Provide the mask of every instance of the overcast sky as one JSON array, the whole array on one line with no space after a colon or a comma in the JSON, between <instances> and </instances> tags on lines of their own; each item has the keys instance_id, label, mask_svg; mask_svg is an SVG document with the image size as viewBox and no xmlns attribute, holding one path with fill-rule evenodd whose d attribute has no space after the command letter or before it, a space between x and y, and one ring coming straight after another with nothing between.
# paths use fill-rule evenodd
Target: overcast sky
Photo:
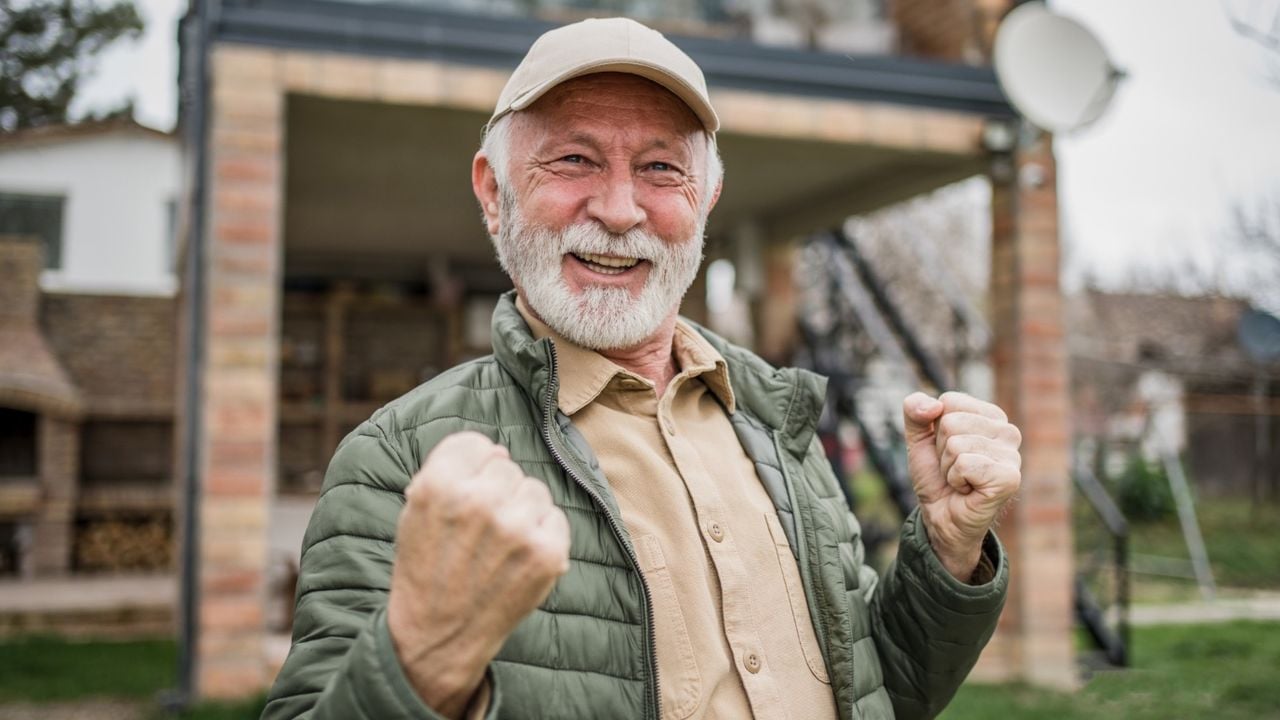
<instances>
[{"instance_id":1,"label":"overcast sky","mask_svg":"<svg viewBox=\"0 0 1280 720\"><path fill-rule=\"evenodd\" d=\"M1068 286L1076 286L1085 275L1116 288L1132 276L1193 264L1207 271L1222 265L1222 238L1230 229L1229 207L1241 201L1255 203L1266 194L1280 202L1280 36L1273 51L1234 32L1228 18L1232 14L1265 29L1278 19L1280 0L1053 0L1053 8L1080 20L1097 34L1116 65L1128 74L1103 118L1089 128L1056 141ZM76 105L81 110L112 104L130 95L136 96L138 121L162 129L172 128L176 113L176 24L185 0L136 0L149 25L141 42L110 49Z\"/></svg>"}]
</instances>

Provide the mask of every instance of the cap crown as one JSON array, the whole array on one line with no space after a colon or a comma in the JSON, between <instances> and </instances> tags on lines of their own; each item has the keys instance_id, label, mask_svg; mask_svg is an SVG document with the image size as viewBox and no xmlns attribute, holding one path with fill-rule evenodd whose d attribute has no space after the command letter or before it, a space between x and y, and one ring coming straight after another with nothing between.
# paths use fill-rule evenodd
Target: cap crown
<instances>
[{"instance_id":1,"label":"cap crown","mask_svg":"<svg viewBox=\"0 0 1280 720\"><path fill-rule=\"evenodd\" d=\"M695 62L660 33L628 18L586 19L548 31L536 40L501 92L490 123L509 112L525 109L556 85L573 78L600 72L620 72L638 75L659 83L686 103L710 133L718 129L719 121L711 105L703 73Z\"/></svg>"}]
</instances>

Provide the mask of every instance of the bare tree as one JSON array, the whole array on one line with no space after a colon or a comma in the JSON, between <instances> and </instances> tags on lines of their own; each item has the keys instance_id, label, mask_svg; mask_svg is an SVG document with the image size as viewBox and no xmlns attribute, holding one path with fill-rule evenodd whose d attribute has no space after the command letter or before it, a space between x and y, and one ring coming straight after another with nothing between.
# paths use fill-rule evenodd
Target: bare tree
<instances>
[{"instance_id":1,"label":"bare tree","mask_svg":"<svg viewBox=\"0 0 1280 720\"><path fill-rule=\"evenodd\" d=\"M1232 208L1232 226L1224 255L1231 256L1233 280L1240 283L1243 290L1255 304L1273 313L1280 313L1280 189L1251 203L1241 202Z\"/></svg>"},{"instance_id":2,"label":"bare tree","mask_svg":"<svg viewBox=\"0 0 1280 720\"><path fill-rule=\"evenodd\" d=\"M1223 9L1234 31L1242 37L1269 51L1270 55L1266 58L1267 80L1280 90L1280 0L1222 0Z\"/></svg>"}]
</instances>

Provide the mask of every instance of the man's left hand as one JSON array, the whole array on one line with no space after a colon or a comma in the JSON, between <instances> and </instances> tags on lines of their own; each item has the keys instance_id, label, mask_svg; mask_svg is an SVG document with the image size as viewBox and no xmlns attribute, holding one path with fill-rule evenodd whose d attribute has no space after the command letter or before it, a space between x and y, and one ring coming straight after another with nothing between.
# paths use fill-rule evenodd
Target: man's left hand
<instances>
[{"instance_id":1,"label":"man's left hand","mask_svg":"<svg viewBox=\"0 0 1280 720\"><path fill-rule=\"evenodd\" d=\"M1021 481L1020 433L998 406L958 392L948 392L935 399L917 391L904 400L904 414L909 470L932 547L945 568L962 583L970 580L981 556L983 540L1004 506L1016 493Z\"/></svg>"}]
</instances>

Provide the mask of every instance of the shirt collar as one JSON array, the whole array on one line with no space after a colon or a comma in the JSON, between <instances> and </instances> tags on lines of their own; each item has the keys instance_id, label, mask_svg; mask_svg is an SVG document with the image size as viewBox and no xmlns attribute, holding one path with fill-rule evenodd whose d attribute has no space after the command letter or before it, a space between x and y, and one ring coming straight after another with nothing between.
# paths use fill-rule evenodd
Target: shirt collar
<instances>
[{"instance_id":1,"label":"shirt collar","mask_svg":"<svg viewBox=\"0 0 1280 720\"><path fill-rule=\"evenodd\" d=\"M565 339L530 312L522 297L517 296L516 307L528 325L535 339L550 338L555 345L559 377L558 405L561 411L571 416L596 399L605 389L613 378L619 375L636 380L651 388L652 382L617 365L597 352L577 345ZM673 351L680 373L701 378L730 414L735 412L736 402L730 382L727 362L704 337L682 319L678 319L673 340Z\"/></svg>"}]
</instances>

